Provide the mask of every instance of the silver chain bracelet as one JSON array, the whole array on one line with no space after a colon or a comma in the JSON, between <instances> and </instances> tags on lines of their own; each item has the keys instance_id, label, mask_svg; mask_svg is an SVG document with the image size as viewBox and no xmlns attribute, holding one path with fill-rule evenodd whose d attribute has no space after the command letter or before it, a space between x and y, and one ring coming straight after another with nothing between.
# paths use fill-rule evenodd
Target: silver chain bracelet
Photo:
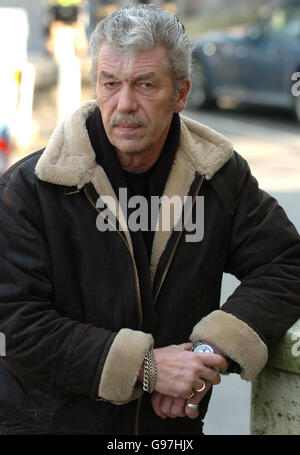
<instances>
[{"instance_id":1,"label":"silver chain bracelet","mask_svg":"<svg viewBox=\"0 0 300 455\"><path fill-rule=\"evenodd\" d=\"M143 385L143 390L151 394L155 389L157 376L157 371L156 362L155 360L153 348L150 348L147 352L144 358L144 364Z\"/></svg>"}]
</instances>

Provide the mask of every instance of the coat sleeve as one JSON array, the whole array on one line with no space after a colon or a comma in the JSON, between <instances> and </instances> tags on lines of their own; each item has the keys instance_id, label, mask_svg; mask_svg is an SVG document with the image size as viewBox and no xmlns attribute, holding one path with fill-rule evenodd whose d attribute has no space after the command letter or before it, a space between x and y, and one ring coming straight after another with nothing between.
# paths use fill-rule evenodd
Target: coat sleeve
<instances>
[{"instance_id":1,"label":"coat sleeve","mask_svg":"<svg viewBox=\"0 0 300 455\"><path fill-rule=\"evenodd\" d=\"M128 329L123 329L116 333L109 330L75 320L59 313L53 306L54 293L51 272L51 262L46 239L42 229L42 215L38 211L37 199L31 194L26 185L22 186L11 180L2 178L0 186L0 330L6 337L6 356L1 358L17 378L40 384L65 393L87 395L94 399L99 399L99 393L102 399L122 404L141 396L141 392L135 385L145 353L153 343L152 335Z\"/></svg>"},{"instance_id":2,"label":"coat sleeve","mask_svg":"<svg viewBox=\"0 0 300 455\"><path fill-rule=\"evenodd\" d=\"M190 340L203 339L214 344L241 366L241 378L252 381L262 369L267 361L269 349L282 337L287 330L300 316L300 241L298 232L276 200L258 187L258 183L252 175L246 161L236 154L234 158L237 172L236 207L232 220L231 238L228 245L227 260L225 271L237 277L241 283L220 309L212 312L204 318L194 327ZM228 179L230 174L223 176Z\"/></svg>"}]
</instances>

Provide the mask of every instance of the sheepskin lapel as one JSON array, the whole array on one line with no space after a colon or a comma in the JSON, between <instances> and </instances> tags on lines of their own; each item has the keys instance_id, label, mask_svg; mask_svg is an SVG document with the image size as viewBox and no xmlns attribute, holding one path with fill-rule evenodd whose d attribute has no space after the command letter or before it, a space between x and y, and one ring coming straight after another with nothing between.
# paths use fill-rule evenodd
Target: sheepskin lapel
<instances>
[{"instance_id":1,"label":"sheepskin lapel","mask_svg":"<svg viewBox=\"0 0 300 455\"><path fill-rule=\"evenodd\" d=\"M179 197L181 202L181 208L183 208L184 198L188 193L197 172L209 179L226 163L231 156L233 149L231 143L212 129L181 116L181 137L179 147L165 187L164 195L168 198ZM157 230L154 237L151 257L150 268L151 279L153 284L155 273L161 256L167 244L174 227L182 215L182 210L178 211L170 210L170 230L166 231L161 229ZM167 199L162 201L159 216L159 226L162 226L163 220L163 213L168 213L168 210L163 211L168 203Z\"/></svg>"},{"instance_id":2,"label":"sheepskin lapel","mask_svg":"<svg viewBox=\"0 0 300 455\"><path fill-rule=\"evenodd\" d=\"M126 219L122 210L121 206L109 180L104 170L100 165L96 165L91 175L90 180L98 194L100 195L112 213L119 222L120 228L124 233L129 247L132 254L134 254L133 247Z\"/></svg>"},{"instance_id":3,"label":"sheepskin lapel","mask_svg":"<svg viewBox=\"0 0 300 455\"><path fill-rule=\"evenodd\" d=\"M36 174L40 180L46 181L50 183L67 186L76 186L81 189L85 184L89 182L96 166L95 155L89 139L87 130L85 124L86 120L95 108L95 101L90 101L83 104L77 111L66 118L64 122L60 123L54 131L47 145L36 166Z\"/></svg>"},{"instance_id":4,"label":"sheepskin lapel","mask_svg":"<svg viewBox=\"0 0 300 455\"><path fill-rule=\"evenodd\" d=\"M194 179L195 174L195 170L190 167L185 165L182 154L178 150L167 181L161 203L157 225L159 229L155 231L153 240L150 264L150 273L152 284L153 285L155 273L161 256L165 249L172 232L178 221L181 219L184 200L184 196L188 195L189 189ZM169 212L167 206L170 206L170 216L168 221L170 229L164 230L161 228L166 225L164 218ZM172 199L176 203L177 209L174 209L173 205L168 202Z\"/></svg>"},{"instance_id":5,"label":"sheepskin lapel","mask_svg":"<svg viewBox=\"0 0 300 455\"><path fill-rule=\"evenodd\" d=\"M100 196L111 196L115 203L108 207L119 221L125 234L130 248L133 253L131 240L126 221L114 191L103 168L96 163L95 154L90 141L86 127L86 121L96 107L96 102L92 100L84 103L62 123L55 129L46 148L36 166L36 174L39 179L55 184L67 186L77 186L78 190L91 181ZM181 115L181 132L180 143L165 187L164 196L168 197L162 200L159 217L160 226L162 227L164 210L168 198L179 197L183 208L184 197L188 194L196 172L204 176L208 181L230 158L234 149L231 144L224 136L211 129ZM175 225L181 216L181 211L171 211L170 229L166 231L160 229L155 232L150 265L150 269L152 282L161 256L166 246Z\"/></svg>"},{"instance_id":6,"label":"sheepskin lapel","mask_svg":"<svg viewBox=\"0 0 300 455\"><path fill-rule=\"evenodd\" d=\"M96 106L95 101L89 101L82 104L80 108L71 115L55 129L46 148L38 162L35 169L37 177L41 180L60 185L82 187L90 181L100 196L110 196L104 200L109 209L119 222L121 227L124 232L130 249L133 255L133 249L131 240L126 221L116 195L111 185L103 168L96 163L95 158L95 154L90 141L86 127L86 120L92 113Z\"/></svg>"}]
</instances>

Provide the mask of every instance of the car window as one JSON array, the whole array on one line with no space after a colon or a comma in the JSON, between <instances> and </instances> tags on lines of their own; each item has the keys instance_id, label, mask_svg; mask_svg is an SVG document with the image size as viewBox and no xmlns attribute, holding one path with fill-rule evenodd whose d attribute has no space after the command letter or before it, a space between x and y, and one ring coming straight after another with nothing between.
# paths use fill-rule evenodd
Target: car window
<instances>
[{"instance_id":1,"label":"car window","mask_svg":"<svg viewBox=\"0 0 300 455\"><path fill-rule=\"evenodd\" d=\"M300 8L287 9L280 8L275 9L270 17L264 21L262 28L262 36L269 39L284 40L291 40L299 38L300 41Z\"/></svg>"},{"instance_id":2,"label":"car window","mask_svg":"<svg viewBox=\"0 0 300 455\"><path fill-rule=\"evenodd\" d=\"M290 18L284 28L284 34L286 38L297 39L299 39L299 44L300 42L300 10L299 10L296 15Z\"/></svg>"}]
</instances>

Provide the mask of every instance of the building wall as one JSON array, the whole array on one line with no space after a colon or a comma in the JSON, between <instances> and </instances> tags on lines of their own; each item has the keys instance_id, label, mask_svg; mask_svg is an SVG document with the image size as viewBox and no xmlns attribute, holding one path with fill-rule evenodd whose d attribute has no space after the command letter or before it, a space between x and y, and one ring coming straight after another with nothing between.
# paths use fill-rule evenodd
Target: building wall
<instances>
[{"instance_id":1,"label":"building wall","mask_svg":"<svg viewBox=\"0 0 300 455\"><path fill-rule=\"evenodd\" d=\"M28 18L30 31L28 42L28 48L29 52L40 53L44 52L44 30L43 32L45 16L46 9L45 4L43 0L0 0L0 7L16 7L25 9L28 15Z\"/></svg>"}]
</instances>

